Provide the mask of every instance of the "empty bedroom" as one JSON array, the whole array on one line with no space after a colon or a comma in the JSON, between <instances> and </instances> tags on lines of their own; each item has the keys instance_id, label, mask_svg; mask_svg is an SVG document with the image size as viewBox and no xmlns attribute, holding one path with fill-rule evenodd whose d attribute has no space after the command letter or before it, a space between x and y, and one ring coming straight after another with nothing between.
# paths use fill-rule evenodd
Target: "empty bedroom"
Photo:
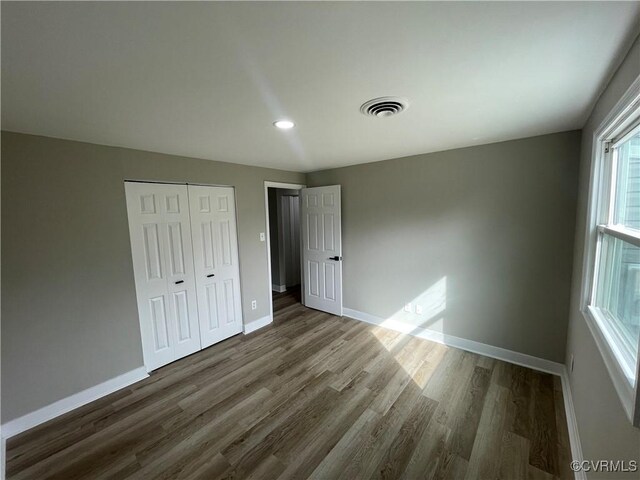
<instances>
[{"instance_id":1,"label":"empty bedroom","mask_svg":"<svg viewBox=\"0 0 640 480\"><path fill-rule=\"evenodd\" d=\"M1 1L0 6L1 99L0 480L201 479L610 480L640 477L640 1L371 2Z\"/></svg>"}]
</instances>

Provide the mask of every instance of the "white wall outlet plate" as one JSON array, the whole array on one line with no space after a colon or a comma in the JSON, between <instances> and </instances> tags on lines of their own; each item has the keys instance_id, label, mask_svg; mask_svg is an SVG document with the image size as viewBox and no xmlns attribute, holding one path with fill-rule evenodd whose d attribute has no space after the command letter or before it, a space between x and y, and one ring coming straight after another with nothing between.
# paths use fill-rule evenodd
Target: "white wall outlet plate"
<instances>
[{"instance_id":1,"label":"white wall outlet plate","mask_svg":"<svg viewBox=\"0 0 640 480\"><path fill-rule=\"evenodd\" d=\"M265 241L265 234L264 232L260 232L259 237L260 241L263 242Z\"/></svg>"},{"instance_id":2,"label":"white wall outlet plate","mask_svg":"<svg viewBox=\"0 0 640 480\"><path fill-rule=\"evenodd\" d=\"M423 314L423 309L422 305L416 304L415 308L415 312L416 314L421 315Z\"/></svg>"},{"instance_id":3,"label":"white wall outlet plate","mask_svg":"<svg viewBox=\"0 0 640 480\"><path fill-rule=\"evenodd\" d=\"M411 313L412 311L412 304L410 303L406 303L404 307L404 311L407 312Z\"/></svg>"},{"instance_id":4,"label":"white wall outlet plate","mask_svg":"<svg viewBox=\"0 0 640 480\"><path fill-rule=\"evenodd\" d=\"M257 302L258 301L254 300L251 302L251 306L252 310L256 310L257 308Z\"/></svg>"}]
</instances>

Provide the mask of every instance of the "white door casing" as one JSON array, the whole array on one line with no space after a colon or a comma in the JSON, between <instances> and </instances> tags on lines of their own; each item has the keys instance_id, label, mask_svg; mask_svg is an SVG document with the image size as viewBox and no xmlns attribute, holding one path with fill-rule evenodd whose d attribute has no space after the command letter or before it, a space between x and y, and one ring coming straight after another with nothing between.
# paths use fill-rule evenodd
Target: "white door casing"
<instances>
[{"instance_id":1,"label":"white door casing","mask_svg":"<svg viewBox=\"0 0 640 480\"><path fill-rule=\"evenodd\" d=\"M301 190L302 201L301 206L303 247L302 251L304 282L304 301L306 306L341 316L342 312L342 257L341 234L341 206L340 185L306 188Z\"/></svg>"},{"instance_id":2,"label":"white door casing","mask_svg":"<svg viewBox=\"0 0 640 480\"><path fill-rule=\"evenodd\" d=\"M234 188L230 187L190 186L189 191L194 258L197 291L198 309L200 320L200 332L203 348L241 332L243 327L240 289L239 266Z\"/></svg>"},{"instance_id":3,"label":"white door casing","mask_svg":"<svg viewBox=\"0 0 640 480\"><path fill-rule=\"evenodd\" d=\"M150 371L201 349L191 237L188 194L186 185L178 185L126 182L125 186L134 271L145 366Z\"/></svg>"}]
</instances>

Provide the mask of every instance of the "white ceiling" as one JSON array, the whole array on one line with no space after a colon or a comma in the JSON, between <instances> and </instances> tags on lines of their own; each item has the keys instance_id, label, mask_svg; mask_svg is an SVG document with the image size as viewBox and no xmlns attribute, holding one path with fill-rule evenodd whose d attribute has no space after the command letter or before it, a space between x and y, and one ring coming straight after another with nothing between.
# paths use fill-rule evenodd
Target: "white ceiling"
<instances>
[{"instance_id":1,"label":"white ceiling","mask_svg":"<svg viewBox=\"0 0 640 480\"><path fill-rule=\"evenodd\" d=\"M443 3L132 3L58 3L2 2L2 129L245 164L307 171L581 128L595 99L639 29L640 6L639 2ZM358 109L366 99L394 94L410 99L411 107L399 116L380 119L363 116ZM292 131L277 131L271 123L286 116L297 123Z\"/></svg>"}]
</instances>

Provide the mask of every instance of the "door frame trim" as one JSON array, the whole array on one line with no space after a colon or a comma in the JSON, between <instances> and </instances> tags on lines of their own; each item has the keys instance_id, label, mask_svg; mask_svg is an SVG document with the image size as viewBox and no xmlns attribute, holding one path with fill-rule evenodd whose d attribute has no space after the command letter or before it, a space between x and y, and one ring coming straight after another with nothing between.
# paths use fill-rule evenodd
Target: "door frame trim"
<instances>
[{"instance_id":1,"label":"door frame trim","mask_svg":"<svg viewBox=\"0 0 640 480\"><path fill-rule=\"evenodd\" d=\"M265 226L266 248L268 269L267 270L267 286L269 294L269 312L270 324L273 320L272 282L272 273L270 239L269 216L269 207L268 188L278 188L296 190L307 188L307 186L303 184L286 183L270 181L264 181L265 215ZM304 285L304 281L301 277L301 284ZM301 288L301 292L303 292L305 288ZM301 300L304 305L304 297Z\"/></svg>"}]
</instances>

